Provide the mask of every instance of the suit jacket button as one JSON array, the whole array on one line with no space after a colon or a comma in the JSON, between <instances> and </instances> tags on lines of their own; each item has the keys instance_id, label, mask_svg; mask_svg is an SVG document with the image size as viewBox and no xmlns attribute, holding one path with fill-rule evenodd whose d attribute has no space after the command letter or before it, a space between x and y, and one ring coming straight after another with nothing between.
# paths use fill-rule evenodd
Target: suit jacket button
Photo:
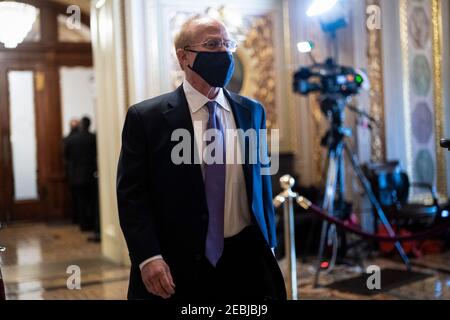
<instances>
[{"instance_id":1,"label":"suit jacket button","mask_svg":"<svg viewBox=\"0 0 450 320\"><path fill-rule=\"evenodd\" d=\"M199 254L195 254L195 259L196 261L200 261L202 257L202 255L198 253Z\"/></svg>"},{"instance_id":2,"label":"suit jacket button","mask_svg":"<svg viewBox=\"0 0 450 320\"><path fill-rule=\"evenodd\" d=\"M208 214L204 214L203 213L202 218L204 221L208 220Z\"/></svg>"}]
</instances>

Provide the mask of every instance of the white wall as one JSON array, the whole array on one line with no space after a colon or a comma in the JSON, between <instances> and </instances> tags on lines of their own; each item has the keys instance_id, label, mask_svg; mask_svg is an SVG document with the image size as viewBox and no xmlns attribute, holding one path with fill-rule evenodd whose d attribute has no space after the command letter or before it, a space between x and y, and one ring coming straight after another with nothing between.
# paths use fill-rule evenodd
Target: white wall
<instances>
[{"instance_id":1,"label":"white wall","mask_svg":"<svg viewBox=\"0 0 450 320\"><path fill-rule=\"evenodd\" d=\"M400 16L398 0L382 0L382 36L384 51L383 59L384 63L384 81L385 103L386 144L387 159L399 159L405 170L407 161L406 152L404 113L404 100L402 87L403 81L403 62L400 41L400 23L399 18Z\"/></svg>"},{"instance_id":2,"label":"white wall","mask_svg":"<svg viewBox=\"0 0 450 320\"><path fill-rule=\"evenodd\" d=\"M92 44L94 51L94 59L96 86L98 101L97 107L98 115L97 146L99 167L100 197L102 252L104 256L118 263L129 264L128 250L119 224L116 196L116 175L121 143L121 135L126 109L129 103L127 98L128 94L128 83L126 75L126 62L125 58L123 8L120 0L109 0L100 8L95 8L96 1L92 2L91 19Z\"/></svg>"},{"instance_id":3,"label":"white wall","mask_svg":"<svg viewBox=\"0 0 450 320\"><path fill-rule=\"evenodd\" d=\"M94 72L93 68L79 67L62 67L60 70L60 81L61 99L63 136L66 136L70 131L69 122L73 119L80 119L85 116L87 116L92 120L91 131L96 131L96 125L97 121L95 85Z\"/></svg>"}]
</instances>

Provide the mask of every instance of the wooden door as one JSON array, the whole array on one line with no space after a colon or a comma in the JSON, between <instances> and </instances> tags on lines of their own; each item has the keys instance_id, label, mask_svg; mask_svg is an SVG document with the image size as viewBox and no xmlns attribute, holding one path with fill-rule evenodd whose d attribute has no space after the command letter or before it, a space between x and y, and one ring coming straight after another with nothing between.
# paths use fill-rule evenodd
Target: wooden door
<instances>
[{"instance_id":1,"label":"wooden door","mask_svg":"<svg viewBox=\"0 0 450 320\"><path fill-rule=\"evenodd\" d=\"M40 220L43 213L46 209L46 194L41 173L43 164L40 153L45 142L42 138L42 130L39 119L42 115L38 110L43 110L45 71L38 63L22 63L16 66L12 65L0 67L0 85L2 94L0 98L0 174L1 178L0 197L0 209L3 221L20 220Z\"/></svg>"}]
</instances>

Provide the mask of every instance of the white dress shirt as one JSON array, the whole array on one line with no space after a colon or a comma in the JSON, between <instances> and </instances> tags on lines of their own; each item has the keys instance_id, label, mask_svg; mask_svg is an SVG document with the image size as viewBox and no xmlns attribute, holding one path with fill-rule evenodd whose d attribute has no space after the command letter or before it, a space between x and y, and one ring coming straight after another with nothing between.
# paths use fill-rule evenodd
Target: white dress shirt
<instances>
[{"instance_id":1,"label":"white dress shirt","mask_svg":"<svg viewBox=\"0 0 450 320\"><path fill-rule=\"evenodd\" d=\"M225 200L224 217L224 234L225 238L233 236L237 234L247 226L251 224L251 217L250 213L242 163L242 157L239 143L227 143L230 142L226 139L226 155L234 155L235 161L228 158L226 165ZM218 105L217 114L222 126L223 130L236 130L236 123L230 105L221 88L215 99L211 100L199 92L185 79L183 87L190 111L194 129L194 133L197 146L201 146L206 147L207 141L203 138L203 134L207 127L209 116L209 112L206 103L210 101L215 101ZM140 268L154 260L164 258L159 255L146 260L140 264ZM201 156L204 152L198 147L199 159L203 159ZM202 172L204 176L204 161L202 161Z\"/></svg>"}]
</instances>

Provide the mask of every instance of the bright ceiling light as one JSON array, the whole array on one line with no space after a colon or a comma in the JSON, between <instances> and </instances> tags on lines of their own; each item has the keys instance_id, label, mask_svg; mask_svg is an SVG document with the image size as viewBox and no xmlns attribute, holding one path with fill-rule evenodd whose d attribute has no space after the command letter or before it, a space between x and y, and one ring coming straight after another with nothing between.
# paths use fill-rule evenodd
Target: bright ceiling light
<instances>
[{"instance_id":1,"label":"bright ceiling light","mask_svg":"<svg viewBox=\"0 0 450 320\"><path fill-rule=\"evenodd\" d=\"M22 3L9 1L2 1L0 4L0 41L4 44L6 48L16 48L18 44L22 43L32 28L38 16L38 9L30 5Z\"/></svg>"},{"instance_id":2,"label":"bright ceiling light","mask_svg":"<svg viewBox=\"0 0 450 320\"><path fill-rule=\"evenodd\" d=\"M307 12L307 16L312 17L321 15L327 12L333 8L336 4L338 0L314 0Z\"/></svg>"},{"instance_id":3,"label":"bright ceiling light","mask_svg":"<svg viewBox=\"0 0 450 320\"><path fill-rule=\"evenodd\" d=\"M96 9L100 9L105 5L106 1L107 0L98 0L95 5L96 7Z\"/></svg>"},{"instance_id":4,"label":"bright ceiling light","mask_svg":"<svg viewBox=\"0 0 450 320\"><path fill-rule=\"evenodd\" d=\"M313 46L312 42L308 41L304 42L300 42L297 44L297 48L300 53L308 53L312 51L313 47Z\"/></svg>"}]
</instances>

